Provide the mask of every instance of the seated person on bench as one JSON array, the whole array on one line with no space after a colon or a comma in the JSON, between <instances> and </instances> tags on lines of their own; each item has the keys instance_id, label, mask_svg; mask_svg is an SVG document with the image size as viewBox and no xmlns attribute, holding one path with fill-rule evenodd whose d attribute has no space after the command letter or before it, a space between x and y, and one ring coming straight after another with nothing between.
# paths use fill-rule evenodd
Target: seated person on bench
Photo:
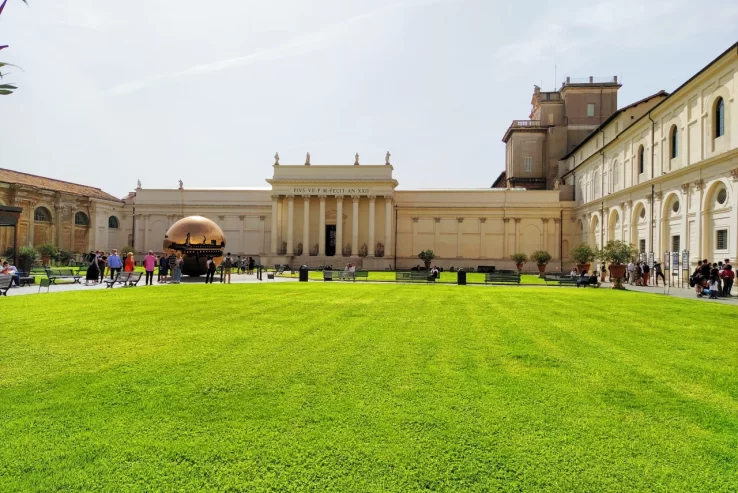
<instances>
[{"instance_id":1,"label":"seated person on bench","mask_svg":"<svg viewBox=\"0 0 738 493\"><path fill-rule=\"evenodd\" d=\"M12 276L13 282L16 288L20 285L20 276L15 266L11 265L6 261L4 261L0 270L0 274Z\"/></svg>"},{"instance_id":2,"label":"seated person on bench","mask_svg":"<svg viewBox=\"0 0 738 493\"><path fill-rule=\"evenodd\" d=\"M585 287L588 285L599 286L599 283L596 272L595 272L590 276L587 271L583 270L579 278L577 279L576 284L577 287L583 286Z\"/></svg>"}]
</instances>

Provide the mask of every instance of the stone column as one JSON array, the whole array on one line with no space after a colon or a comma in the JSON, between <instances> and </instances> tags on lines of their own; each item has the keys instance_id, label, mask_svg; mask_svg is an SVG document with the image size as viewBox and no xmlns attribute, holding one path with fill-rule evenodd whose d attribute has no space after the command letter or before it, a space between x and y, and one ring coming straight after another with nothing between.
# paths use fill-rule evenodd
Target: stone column
<instances>
[{"instance_id":1,"label":"stone column","mask_svg":"<svg viewBox=\"0 0 738 493\"><path fill-rule=\"evenodd\" d=\"M681 251L690 249L689 240L689 222L688 215L690 208L690 184L686 183L681 186L682 194L681 202L682 220L682 224L680 242L680 264L681 262ZM673 250L671 244L669 246L669 251ZM689 276L691 273L691 264L690 267L688 274ZM681 279L681 271L679 275Z\"/></svg>"},{"instance_id":2,"label":"stone column","mask_svg":"<svg viewBox=\"0 0 738 493\"><path fill-rule=\"evenodd\" d=\"M542 244L543 246L543 250L548 251L548 227L549 219L547 218L543 218L542 221L543 240Z\"/></svg>"},{"instance_id":3,"label":"stone column","mask_svg":"<svg viewBox=\"0 0 738 493\"><path fill-rule=\"evenodd\" d=\"M74 209L72 209L72 217L70 233L70 250L68 250L72 253L75 253L75 228L76 230L75 219L76 213Z\"/></svg>"},{"instance_id":4,"label":"stone column","mask_svg":"<svg viewBox=\"0 0 738 493\"><path fill-rule=\"evenodd\" d=\"M64 211L64 206L61 204L56 204L54 207L55 211L53 223L54 227L54 237L52 241L58 249L62 249L61 241L62 235L62 218Z\"/></svg>"},{"instance_id":5,"label":"stone column","mask_svg":"<svg viewBox=\"0 0 738 493\"><path fill-rule=\"evenodd\" d=\"M352 225L352 256L358 256L359 227L358 223L359 219L359 204L360 196L352 195L353 202Z\"/></svg>"},{"instance_id":6,"label":"stone column","mask_svg":"<svg viewBox=\"0 0 738 493\"><path fill-rule=\"evenodd\" d=\"M272 195L272 204L271 227L271 255L278 255L278 247L277 243L278 239L278 221L278 209L279 195Z\"/></svg>"},{"instance_id":7,"label":"stone column","mask_svg":"<svg viewBox=\"0 0 738 493\"><path fill-rule=\"evenodd\" d=\"M260 216L260 228L261 244L259 253L260 255L264 255L266 251L265 242L266 242L265 231L265 222L266 216L261 215L263 216Z\"/></svg>"},{"instance_id":8,"label":"stone column","mask_svg":"<svg viewBox=\"0 0 738 493\"><path fill-rule=\"evenodd\" d=\"M310 207L310 196L306 194L303 198L303 255L309 255L310 249L310 239L309 235L310 217L309 211Z\"/></svg>"},{"instance_id":9,"label":"stone column","mask_svg":"<svg viewBox=\"0 0 738 493\"><path fill-rule=\"evenodd\" d=\"M90 209L90 227L88 235L88 241L87 250L96 250L95 246L95 242L97 231L97 214L94 208L92 206Z\"/></svg>"},{"instance_id":10,"label":"stone column","mask_svg":"<svg viewBox=\"0 0 738 493\"><path fill-rule=\"evenodd\" d=\"M29 224L28 233L28 246L35 247L34 243L35 229L34 209L31 204L27 204L28 209L29 221L28 219ZM21 204L16 205L21 207Z\"/></svg>"},{"instance_id":11,"label":"stone column","mask_svg":"<svg viewBox=\"0 0 738 493\"><path fill-rule=\"evenodd\" d=\"M417 217L412 217L412 246L411 255L415 255L414 253L416 250L416 225L418 222L419 218Z\"/></svg>"},{"instance_id":12,"label":"stone column","mask_svg":"<svg viewBox=\"0 0 738 493\"><path fill-rule=\"evenodd\" d=\"M343 202L344 198L342 195L338 195L335 197L336 201L336 256L343 256Z\"/></svg>"},{"instance_id":13,"label":"stone column","mask_svg":"<svg viewBox=\"0 0 738 493\"><path fill-rule=\"evenodd\" d=\"M136 249L140 252L149 250L148 249L148 239L149 219L149 215L147 214L143 215L144 223L143 244L143 249Z\"/></svg>"},{"instance_id":14,"label":"stone column","mask_svg":"<svg viewBox=\"0 0 738 493\"><path fill-rule=\"evenodd\" d=\"M714 232L710 231L707 235L703 230L703 225L704 221L701 213L704 212L702 209L704 190L704 183L701 179L694 182L694 185L696 193L697 204L695 217L696 221L695 226L695 236L697 239L697 252L690 252L692 257L698 259L702 259L707 257L707 244L709 237ZM687 245L686 249L690 249L692 247Z\"/></svg>"},{"instance_id":15,"label":"stone column","mask_svg":"<svg viewBox=\"0 0 738 493\"><path fill-rule=\"evenodd\" d=\"M561 240L561 227L562 223L560 218L554 218L555 236L555 244L553 249L554 253L553 258L563 259L563 254L560 250Z\"/></svg>"},{"instance_id":16,"label":"stone column","mask_svg":"<svg viewBox=\"0 0 738 493\"><path fill-rule=\"evenodd\" d=\"M376 197L374 196L369 196L369 213L368 248L368 257L375 257L375 206Z\"/></svg>"},{"instance_id":17,"label":"stone column","mask_svg":"<svg viewBox=\"0 0 738 493\"><path fill-rule=\"evenodd\" d=\"M506 217L503 220L503 258L507 258L509 255L509 237L508 239L509 231L509 222L510 218Z\"/></svg>"},{"instance_id":18,"label":"stone column","mask_svg":"<svg viewBox=\"0 0 738 493\"><path fill-rule=\"evenodd\" d=\"M290 256L294 255L294 195L287 195L287 248L286 255Z\"/></svg>"},{"instance_id":19,"label":"stone column","mask_svg":"<svg viewBox=\"0 0 738 493\"><path fill-rule=\"evenodd\" d=\"M662 233L662 222L661 218L662 214L663 198L663 192L657 191L655 193L654 214L653 213L654 221L653 227L654 241L654 245L651 250L654 251L655 259L659 259L664 251L664 246L665 242Z\"/></svg>"},{"instance_id":20,"label":"stone column","mask_svg":"<svg viewBox=\"0 0 738 493\"><path fill-rule=\"evenodd\" d=\"M384 237L385 245L385 257L389 257L392 256L392 199L388 194L385 198L385 233Z\"/></svg>"},{"instance_id":21,"label":"stone column","mask_svg":"<svg viewBox=\"0 0 738 493\"><path fill-rule=\"evenodd\" d=\"M646 224L647 224L645 237L646 243L646 253L653 251L653 246L651 243L651 238L653 234L652 227L652 218L653 204L651 194L649 194L645 197L646 209Z\"/></svg>"},{"instance_id":22,"label":"stone column","mask_svg":"<svg viewBox=\"0 0 738 493\"><path fill-rule=\"evenodd\" d=\"M461 217L457 217L457 253L456 258L463 258L463 241L462 237L463 235L462 228L462 224L465 218Z\"/></svg>"},{"instance_id":23,"label":"stone column","mask_svg":"<svg viewBox=\"0 0 738 493\"><path fill-rule=\"evenodd\" d=\"M241 253L245 253L247 252L246 248L245 235L245 216L241 215L243 216L239 216L240 224L240 232L242 245L241 248Z\"/></svg>"},{"instance_id":24,"label":"stone column","mask_svg":"<svg viewBox=\"0 0 738 493\"><path fill-rule=\"evenodd\" d=\"M325 231L326 227L325 223L326 217L326 200L327 196L323 195L319 195L319 229L318 233L319 247L319 255L324 256L326 255L325 248Z\"/></svg>"},{"instance_id":25,"label":"stone column","mask_svg":"<svg viewBox=\"0 0 738 493\"><path fill-rule=\"evenodd\" d=\"M520 223L521 219L519 218L514 218L515 228L515 237L514 250L516 250L512 253L518 253L520 250Z\"/></svg>"},{"instance_id":26,"label":"stone column","mask_svg":"<svg viewBox=\"0 0 738 493\"><path fill-rule=\"evenodd\" d=\"M439 252L440 250L440 226L441 218L439 217L435 217L434 220L434 248L435 252Z\"/></svg>"},{"instance_id":27,"label":"stone column","mask_svg":"<svg viewBox=\"0 0 738 493\"><path fill-rule=\"evenodd\" d=\"M479 254L480 258L486 258L486 253L484 247L484 233L483 229L486 222L486 218L479 218L479 233L480 237L479 244Z\"/></svg>"}]
</instances>

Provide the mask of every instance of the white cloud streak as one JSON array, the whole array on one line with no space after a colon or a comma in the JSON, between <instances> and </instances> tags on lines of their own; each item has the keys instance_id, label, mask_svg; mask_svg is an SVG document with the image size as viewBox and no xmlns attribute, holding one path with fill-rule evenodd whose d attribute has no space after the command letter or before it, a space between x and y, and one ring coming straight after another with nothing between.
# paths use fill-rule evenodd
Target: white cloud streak
<instances>
[{"instance_id":1,"label":"white cloud streak","mask_svg":"<svg viewBox=\"0 0 738 493\"><path fill-rule=\"evenodd\" d=\"M204 64L196 65L181 71L150 76L120 84L108 90L111 95L126 95L156 84L165 81L226 70L233 68L246 66L254 63L270 61L307 54L330 46L338 40L356 30L359 25L368 20L403 9L426 6L437 4L458 2L464 0L408 0L384 6L350 18L321 30L297 37L284 44L271 48L239 57Z\"/></svg>"}]
</instances>

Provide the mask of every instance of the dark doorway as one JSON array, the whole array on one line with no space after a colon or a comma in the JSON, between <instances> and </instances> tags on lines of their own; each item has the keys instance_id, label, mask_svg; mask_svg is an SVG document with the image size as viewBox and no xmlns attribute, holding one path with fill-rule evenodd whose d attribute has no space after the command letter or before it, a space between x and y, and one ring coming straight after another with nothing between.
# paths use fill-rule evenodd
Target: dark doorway
<instances>
[{"instance_id":1,"label":"dark doorway","mask_svg":"<svg viewBox=\"0 0 738 493\"><path fill-rule=\"evenodd\" d=\"M336 225L326 225L325 238L325 243L326 247L325 256L335 256L336 252Z\"/></svg>"}]
</instances>

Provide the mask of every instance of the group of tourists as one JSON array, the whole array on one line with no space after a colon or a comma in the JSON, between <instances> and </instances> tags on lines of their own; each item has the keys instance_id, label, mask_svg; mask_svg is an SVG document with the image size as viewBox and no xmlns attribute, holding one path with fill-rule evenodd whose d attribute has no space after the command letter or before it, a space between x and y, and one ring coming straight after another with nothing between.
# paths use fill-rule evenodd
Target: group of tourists
<instances>
[{"instance_id":1,"label":"group of tourists","mask_svg":"<svg viewBox=\"0 0 738 493\"><path fill-rule=\"evenodd\" d=\"M651 273L651 268L646 261L640 261L634 262L631 260L627 267L628 281L630 285L641 286L645 287L649 285L649 280ZM656 262L653 266L653 270L655 271L655 285L658 286L658 280L660 276L666 285L665 277L661 268L660 264Z\"/></svg>"},{"instance_id":2,"label":"group of tourists","mask_svg":"<svg viewBox=\"0 0 738 493\"><path fill-rule=\"evenodd\" d=\"M731 264L729 259L712 264L706 259L704 259L695 269L693 273L690 277L690 286L695 288L698 297L702 297L706 296L713 299L731 296L731 292L735 277L735 272Z\"/></svg>"}]
</instances>

